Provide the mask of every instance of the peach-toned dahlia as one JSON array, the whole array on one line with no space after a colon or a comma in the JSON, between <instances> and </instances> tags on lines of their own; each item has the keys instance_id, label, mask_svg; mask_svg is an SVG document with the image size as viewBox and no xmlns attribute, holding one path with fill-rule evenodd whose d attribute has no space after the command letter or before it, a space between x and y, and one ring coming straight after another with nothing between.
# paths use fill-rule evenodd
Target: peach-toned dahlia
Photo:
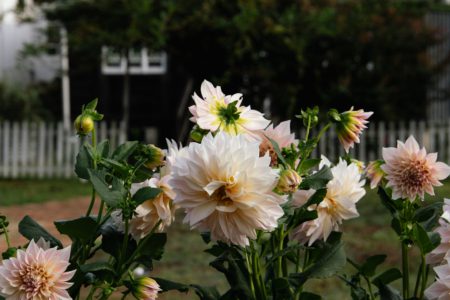
<instances>
[{"instance_id":1,"label":"peach-toned dahlia","mask_svg":"<svg viewBox=\"0 0 450 300\"><path fill-rule=\"evenodd\" d=\"M220 86L215 87L209 82L204 80L201 86L201 91L202 99L194 92L193 98L195 105L190 106L188 110L192 113L191 121L196 123L200 128L214 132L217 131L224 131L230 134L248 133L266 128L271 122L264 118L263 114L255 110L253 110L248 106L241 106L242 98L242 94L226 95L223 93Z\"/></svg>"},{"instance_id":2,"label":"peach-toned dahlia","mask_svg":"<svg viewBox=\"0 0 450 300\"><path fill-rule=\"evenodd\" d=\"M267 151L271 157L272 161L272 165L276 165L277 159L277 155L269 138L274 141L279 145L280 149L292 146L292 144L297 145L299 140L295 139L295 134L291 132L290 125L290 120L282 122L275 127L271 123L265 130L260 130L255 132L256 138L261 141L260 146L260 156L266 155Z\"/></svg>"},{"instance_id":3,"label":"peach-toned dahlia","mask_svg":"<svg viewBox=\"0 0 450 300\"><path fill-rule=\"evenodd\" d=\"M360 143L359 137L364 129L367 128L365 124L369 123L367 120L374 112L365 112L361 109L356 111L353 110L352 106L349 111L344 112L339 115L340 121L336 123L336 130L338 138L347 153L348 153L350 148L354 147L354 143Z\"/></svg>"},{"instance_id":4,"label":"peach-toned dahlia","mask_svg":"<svg viewBox=\"0 0 450 300\"><path fill-rule=\"evenodd\" d=\"M353 163L349 164L343 160L340 159L338 164L330 169L334 178L327 183L327 193L323 201L316 205L311 206L308 209L317 211L318 218L304 223L292 231L291 238L296 239L303 243L307 242L311 246L317 239L322 239L326 241L332 231L339 231L343 220L348 220L359 216L356 207L356 203L365 195L365 191L364 187L365 181L361 179L358 166ZM309 197L313 195L315 191L311 189L306 191L298 190L293 196L292 205L299 207L305 204ZM320 165L328 165L329 161L324 156Z\"/></svg>"},{"instance_id":5,"label":"peach-toned dahlia","mask_svg":"<svg viewBox=\"0 0 450 300\"><path fill-rule=\"evenodd\" d=\"M392 187L392 199L407 198L413 202L418 195L423 201L425 192L434 196L434 191L433 186L441 186L440 180L447 178L450 173L450 167L446 164L441 162L437 162L437 153L433 153L427 154L425 148L420 149L419 145L412 135L404 142L398 141L396 147L383 148L382 153L385 163L380 167L386 174L386 179L388 180L387 187Z\"/></svg>"},{"instance_id":6,"label":"peach-toned dahlia","mask_svg":"<svg viewBox=\"0 0 450 300\"><path fill-rule=\"evenodd\" d=\"M158 298L158 294L161 290L159 285L154 279L147 277L143 277L136 280L134 288L132 292L133 296L134 296L139 300L154 300Z\"/></svg>"},{"instance_id":7,"label":"peach-toned dahlia","mask_svg":"<svg viewBox=\"0 0 450 300\"><path fill-rule=\"evenodd\" d=\"M428 287L425 291L425 295L426 299L431 300L450 300L450 261L447 259L444 264L433 268L437 276L436 281Z\"/></svg>"},{"instance_id":8,"label":"peach-toned dahlia","mask_svg":"<svg viewBox=\"0 0 450 300\"><path fill-rule=\"evenodd\" d=\"M437 265L442 263L446 259L450 257L450 214L449 216L450 210L450 199L444 199L443 213L439 220L439 225L434 231L438 233L441 238L440 245L436 248L426 256L426 260L427 264Z\"/></svg>"},{"instance_id":9,"label":"peach-toned dahlia","mask_svg":"<svg viewBox=\"0 0 450 300\"><path fill-rule=\"evenodd\" d=\"M380 168L384 163L385 162L381 160L377 160L375 161L371 161L368 165L365 171L366 171L366 176L370 181L370 185L371 189L373 189L377 187L382 179L385 175L384 171Z\"/></svg>"},{"instance_id":10,"label":"peach-toned dahlia","mask_svg":"<svg viewBox=\"0 0 450 300\"><path fill-rule=\"evenodd\" d=\"M141 239L151 232L151 231L161 219L161 223L157 229L157 231L161 231L172 223L175 215L174 214L175 207L172 202L172 199L175 198L175 194L169 183L170 179L170 175L166 175L159 179L159 174L156 173L153 177L143 182L132 184L130 192L133 194L143 187L147 187L160 188L162 191L156 198L145 201L136 208L135 215L130 221L130 234L137 240ZM163 167L161 171L165 171Z\"/></svg>"},{"instance_id":11,"label":"peach-toned dahlia","mask_svg":"<svg viewBox=\"0 0 450 300\"><path fill-rule=\"evenodd\" d=\"M185 222L189 223L191 227L210 232L212 239L243 246L248 245L250 239L256 239L256 230L270 231L277 227L277 220L284 214L280 204L283 199L271 192L277 183L278 176L277 171L270 168L270 156L259 157L259 142L250 141L243 135L233 136L221 132L214 137L211 133L206 135L200 144L196 143L191 143L183 155L179 155L176 159L176 163L172 166L172 178L170 182L176 194L173 202L186 210Z\"/></svg>"},{"instance_id":12,"label":"peach-toned dahlia","mask_svg":"<svg viewBox=\"0 0 450 300\"><path fill-rule=\"evenodd\" d=\"M71 246L67 247L61 250L54 248L47 249L41 248L32 240L25 251L19 249L17 252L17 257L4 260L0 268L0 295L4 297L8 300L18 299L29 300L41 300L45 299L54 300L67 300L72 299L66 290L73 284L68 282L74 275L75 271L66 272L69 262ZM45 241L40 241L38 245L46 245Z\"/></svg>"}]
</instances>

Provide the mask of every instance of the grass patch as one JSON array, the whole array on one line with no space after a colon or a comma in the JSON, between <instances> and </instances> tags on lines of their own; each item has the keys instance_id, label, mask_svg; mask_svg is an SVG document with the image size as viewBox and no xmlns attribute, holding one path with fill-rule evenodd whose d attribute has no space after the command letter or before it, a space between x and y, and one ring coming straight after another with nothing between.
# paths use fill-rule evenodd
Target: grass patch
<instances>
[{"instance_id":1,"label":"grass patch","mask_svg":"<svg viewBox=\"0 0 450 300\"><path fill-rule=\"evenodd\" d=\"M90 185L75 179L66 180L62 179L58 179L34 180L31 179L27 180L0 180L0 206L7 206L34 203L40 203L53 200L65 200L79 196L86 196L90 194Z\"/></svg>"}]
</instances>

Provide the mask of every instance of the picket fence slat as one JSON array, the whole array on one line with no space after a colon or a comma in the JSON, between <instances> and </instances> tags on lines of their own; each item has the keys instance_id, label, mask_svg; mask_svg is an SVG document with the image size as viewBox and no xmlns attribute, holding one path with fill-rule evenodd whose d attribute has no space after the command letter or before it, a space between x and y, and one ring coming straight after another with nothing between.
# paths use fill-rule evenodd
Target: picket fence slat
<instances>
[{"instance_id":1,"label":"picket fence slat","mask_svg":"<svg viewBox=\"0 0 450 300\"><path fill-rule=\"evenodd\" d=\"M80 145L80 139L76 136L72 132L68 134L64 132L64 128L61 122L56 123L32 122L14 122L4 121L0 123L0 178L70 178L75 176L74 171L74 164ZM102 122L98 131L99 140L110 139L114 148L120 143L123 143L127 138L123 124L117 125L117 123L108 124L104 122Z\"/></svg>"}]
</instances>

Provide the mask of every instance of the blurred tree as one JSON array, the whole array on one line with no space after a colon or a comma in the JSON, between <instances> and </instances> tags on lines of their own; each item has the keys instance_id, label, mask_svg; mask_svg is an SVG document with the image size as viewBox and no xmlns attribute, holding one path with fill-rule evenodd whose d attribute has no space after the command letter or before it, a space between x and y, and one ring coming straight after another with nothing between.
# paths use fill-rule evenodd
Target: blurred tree
<instances>
[{"instance_id":1,"label":"blurred tree","mask_svg":"<svg viewBox=\"0 0 450 300\"><path fill-rule=\"evenodd\" d=\"M71 0L40 0L49 19L63 23L68 30L72 47L85 50L86 57L98 57L102 45L112 46L124 53L134 47L146 46L152 50L165 49L169 54L172 69L187 78L193 78L198 84L204 77L213 80L216 84L225 85L225 91L232 92L242 88L247 101L260 108L265 98L272 99L272 113L280 118L289 118L302 107L314 105L347 109L352 105L376 112L376 118L387 120L425 118L426 90L436 72L428 63L426 49L438 42L434 30L425 25L424 15L434 5L432 1L358 0L339 1L335 0L235 0ZM92 69L92 62L79 57L77 69Z\"/></svg>"}]
</instances>

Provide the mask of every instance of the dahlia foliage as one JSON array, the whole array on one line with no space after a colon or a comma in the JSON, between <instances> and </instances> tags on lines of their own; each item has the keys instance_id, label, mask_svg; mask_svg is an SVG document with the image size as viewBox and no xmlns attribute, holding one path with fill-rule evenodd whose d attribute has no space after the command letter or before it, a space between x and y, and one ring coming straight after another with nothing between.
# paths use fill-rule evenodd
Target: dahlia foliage
<instances>
[{"instance_id":1,"label":"dahlia foliage","mask_svg":"<svg viewBox=\"0 0 450 300\"><path fill-rule=\"evenodd\" d=\"M0 216L0 234L4 235L8 249L3 253L0 265L0 299L107 299L121 295L122 299L157 299L159 294L172 290L184 293L191 291L204 300L235 299L332 299L327 295L317 295L307 291L305 284L312 279L336 276L349 287L349 299L450 299L450 200L425 205L425 194L431 195L450 174L450 166L437 161L437 153L429 153L411 136L404 142L398 141L397 147L383 148L382 158L366 164L350 157L349 152L367 128L372 112L350 109L344 113L333 109L326 114L320 114L318 107L301 110L297 117L306 130L305 136L295 136L289 120L274 124L260 112L245 105L242 93L226 95L220 87L204 80L189 109L193 126L187 145L168 139L166 149L133 141L126 142L112 150L108 139L97 143L94 123L104 118L96 110L97 100L88 103L75 121L75 127L83 143L76 159L75 174L92 185L92 198L84 216L75 219L54 221L56 229L71 239L71 245L67 246L27 215L19 224L19 232L30 241L27 245L14 247L8 238L9 224L5 216ZM346 255L342 236L345 231L345 221L359 217L358 208L366 193L366 180L372 189L377 188L381 200L392 216L392 227L397 235L402 261L399 266L388 266L383 254L370 256L364 261L355 261ZM196 283L180 283L151 276L163 256L168 228L177 221L200 233L208 248L206 252L213 256L210 266L223 274L230 286L224 290ZM322 137L328 130L333 130L346 153L343 157L311 157ZM409 262L413 248L420 258ZM401 292L390 285L398 280ZM419 272L409 272L413 263ZM345 274L351 267L355 273Z\"/></svg>"}]
</instances>

